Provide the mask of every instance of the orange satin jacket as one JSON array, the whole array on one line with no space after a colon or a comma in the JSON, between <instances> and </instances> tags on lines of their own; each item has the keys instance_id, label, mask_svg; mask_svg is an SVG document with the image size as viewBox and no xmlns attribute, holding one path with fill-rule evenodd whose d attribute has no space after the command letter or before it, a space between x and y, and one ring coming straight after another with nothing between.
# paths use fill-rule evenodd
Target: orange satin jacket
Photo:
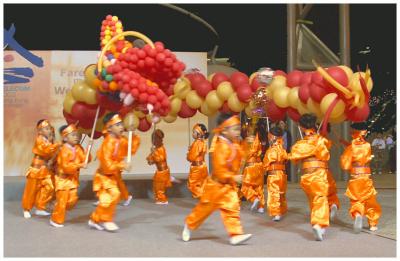
<instances>
[{"instance_id":1,"label":"orange satin jacket","mask_svg":"<svg viewBox=\"0 0 400 261\"><path fill-rule=\"evenodd\" d=\"M285 170L285 164L288 158L288 155L286 151L283 146L283 140L284 139L281 138L277 139L276 143L269 147L265 154L263 161L263 166L267 171L276 170Z\"/></svg>"},{"instance_id":2,"label":"orange satin jacket","mask_svg":"<svg viewBox=\"0 0 400 261\"><path fill-rule=\"evenodd\" d=\"M126 164L123 161L127 155L128 149L128 138L124 136L116 137L111 134L106 134L103 142L100 148L97 152L97 157L100 162L100 170L103 174L110 175L116 175L120 174ZM140 139L138 135L131 134L133 135L132 139L131 154L135 154L140 144Z\"/></svg>"},{"instance_id":3,"label":"orange satin jacket","mask_svg":"<svg viewBox=\"0 0 400 261\"><path fill-rule=\"evenodd\" d=\"M191 145L187 154L187 160L191 162L200 162L204 161L205 154L207 153L207 145L205 140L200 139L196 139Z\"/></svg>"}]
</instances>

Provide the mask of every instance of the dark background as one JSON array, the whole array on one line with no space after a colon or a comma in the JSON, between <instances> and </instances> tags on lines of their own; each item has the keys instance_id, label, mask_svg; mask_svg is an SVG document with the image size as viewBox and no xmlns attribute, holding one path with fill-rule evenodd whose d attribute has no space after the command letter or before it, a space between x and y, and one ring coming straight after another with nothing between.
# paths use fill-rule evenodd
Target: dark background
<instances>
[{"instance_id":1,"label":"dark background","mask_svg":"<svg viewBox=\"0 0 400 261\"><path fill-rule=\"evenodd\" d=\"M196 51L209 52L217 43L219 47L217 57L229 57L235 68L249 74L264 66L286 70L286 4L179 4L179 6L201 17L214 27L218 33L218 37L203 25L188 16L159 4L4 4L4 26L8 29L13 22L16 28L15 39L26 48L32 50L99 50L99 33L102 21L107 14L117 15L122 22L125 30L135 30L145 34L154 41L162 41L170 49L176 51ZM387 105L383 106L384 102L380 102L371 107L370 119L378 118L371 125L372 131L385 131L395 126L396 100L389 92L396 90L396 4L350 4L351 61L353 71L359 65L363 70L367 63L372 71L374 86L372 95L388 101ZM314 22L309 27L334 53L339 54L338 4L315 4L306 19ZM370 46L371 53L366 54L358 53Z\"/></svg>"}]
</instances>

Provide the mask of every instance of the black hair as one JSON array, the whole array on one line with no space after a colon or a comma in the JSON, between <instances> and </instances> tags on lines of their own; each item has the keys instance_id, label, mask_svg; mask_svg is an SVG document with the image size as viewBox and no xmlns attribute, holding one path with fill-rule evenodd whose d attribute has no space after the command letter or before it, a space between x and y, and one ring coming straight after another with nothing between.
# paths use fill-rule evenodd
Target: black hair
<instances>
[{"instance_id":1,"label":"black hair","mask_svg":"<svg viewBox=\"0 0 400 261\"><path fill-rule=\"evenodd\" d=\"M218 116L217 121L217 125L219 125L223 123L225 121L233 116L233 114L227 113L222 113Z\"/></svg>"},{"instance_id":2,"label":"black hair","mask_svg":"<svg viewBox=\"0 0 400 261\"><path fill-rule=\"evenodd\" d=\"M204 135L203 134L204 139L208 139L209 135L209 131L208 133L206 126L203 124L200 123L198 124L202 131L203 131Z\"/></svg>"},{"instance_id":3,"label":"black hair","mask_svg":"<svg viewBox=\"0 0 400 261\"><path fill-rule=\"evenodd\" d=\"M36 126L38 127L42 122L46 120L47 119L42 119L38 121Z\"/></svg>"},{"instance_id":4,"label":"black hair","mask_svg":"<svg viewBox=\"0 0 400 261\"><path fill-rule=\"evenodd\" d=\"M367 130L368 128L367 124L364 122L357 122L359 123L355 123L351 124L351 128L358 130Z\"/></svg>"},{"instance_id":5,"label":"black hair","mask_svg":"<svg viewBox=\"0 0 400 261\"><path fill-rule=\"evenodd\" d=\"M279 137L283 136L283 131L281 127L276 126L270 129L270 133L274 135L274 136L278 136Z\"/></svg>"},{"instance_id":6,"label":"black hair","mask_svg":"<svg viewBox=\"0 0 400 261\"><path fill-rule=\"evenodd\" d=\"M63 131L69 126L67 125L63 125L59 128L59 132L61 135L62 131Z\"/></svg>"},{"instance_id":7,"label":"black hair","mask_svg":"<svg viewBox=\"0 0 400 261\"><path fill-rule=\"evenodd\" d=\"M306 113L308 114L302 114L299 120L299 122L300 126L306 129L316 129L316 123L317 117L313 114Z\"/></svg>"},{"instance_id":8,"label":"black hair","mask_svg":"<svg viewBox=\"0 0 400 261\"><path fill-rule=\"evenodd\" d=\"M103 124L105 124L109 121L110 121L113 116L118 114L119 113L111 112L109 113L108 114L104 116L103 120Z\"/></svg>"}]
</instances>

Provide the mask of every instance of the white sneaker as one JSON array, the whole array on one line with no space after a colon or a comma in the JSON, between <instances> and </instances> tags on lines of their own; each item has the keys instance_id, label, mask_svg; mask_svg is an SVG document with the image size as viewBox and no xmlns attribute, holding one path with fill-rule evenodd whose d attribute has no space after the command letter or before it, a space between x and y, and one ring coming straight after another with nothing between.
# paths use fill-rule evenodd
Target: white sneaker
<instances>
[{"instance_id":1,"label":"white sneaker","mask_svg":"<svg viewBox=\"0 0 400 261\"><path fill-rule=\"evenodd\" d=\"M96 229L100 231L104 230L104 229L100 224L96 223L90 219L89 218L88 224L90 228L92 228Z\"/></svg>"},{"instance_id":2,"label":"white sneaker","mask_svg":"<svg viewBox=\"0 0 400 261\"><path fill-rule=\"evenodd\" d=\"M130 195L129 195L127 200L123 202L122 206L123 205L124 206L128 206L130 203L133 197Z\"/></svg>"},{"instance_id":3,"label":"white sneaker","mask_svg":"<svg viewBox=\"0 0 400 261\"><path fill-rule=\"evenodd\" d=\"M256 211L259 213L264 213L265 212L264 208L260 208Z\"/></svg>"},{"instance_id":4,"label":"white sneaker","mask_svg":"<svg viewBox=\"0 0 400 261\"><path fill-rule=\"evenodd\" d=\"M31 218L31 215L29 211L24 211L23 214L25 219L27 219Z\"/></svg>"},{"instance_id":5,"label":"white sneaker","mask_svg":"<svg viewBox=\"0 0 400 261\"><path fill-rule=\"evenodd\" d=\"M106 230L110 232L114 232L118 230L120 228L113 222L106 222L102 223L102 225L104 228Z\"/></svg>"},{"instance_id":6,"label":"white sneaker","mask_svg":"<svg viewBox=\"0 0 400 261\"><path fill-rule=\"evenodd\" d=\"M317 224L313 226L313 230L315 237L316 241L322 241L323 239L323 233L324 235L322 228Z\"/></svg>"},{"instance_id":7,"label":"white sneaker","mask_svg":"<svg viewBox=\"0 0 400 261\"><path fill-rule=\"evenodd\" d=\"M190 240L191 234L191 232L189 228L188 228L186 223L185 222L184 228L182 234L182 240L186 242Z\"/></svg>"},{"instance_id":8,"label":"white sneaker","mask_svg":"<svg viewBox=\"0 0 400 261\"><path fill-rule=\"evenodd\" d=\"M35 215L42 216L48 216L52 214L44 210L35 210Z\"/></svg>"},{"instance_id":9,"label":"white sneaker","mask_svg":"<svg viewBox=\"0 0 400 261\"><path fill-rule=\"evenodd\" d=\"M160 201L156 202L155 204L162 205L168 205L168 201L164 202L158 202Z\"/></svg>"},{"instance_id":10,"label":"white sneaker","mask_svg":"<svg viewBox=\"0 0 400 261\"><path fill-rule=\"evenodd\" d=\"M60 228L65 226L63 224L59 224L53 221L52 220L51 218L49 221L51 223L49 224L57 228Z\"/></svg>"},{"instance_id":11,"label":"white sneaker","mask_svg":"<svg viewBox=\"0 0 400 261\"><path fill-rule=\"evenodd\" d=\"M171 182L181 184L179 183L183 183L181 181L173 176L171 176L170 179Z\"/></svg>"},{"instance_id":12,"label":"white sneaker","mask_svg":"<svg viewBox=\"0 0 400 261\"><path fill-rule=\"evenodd\" d=\"M335 218L337 213L338 208L336 204L332 204L330 211L330 221L334 221Z\"/></svg>"},{"instance_id":13,"label":"white sneaker","mask_svg":"<svg viewBox=\"0 0 400 261\"><path fill-rule=\"evenodd\" d=\"M243 235L238 235L230 237L230 244L233 245L237 245L243 243L251 238L252 234L241 234Z\"/></svg>"},{"instance_id":14,"label":"white sneaker","mask_svg":"<svg viewBox=\"0 0 400 261\"><path fill-rule=\"evenodd\" d=\"M274 221L280 221L281 220L281 216L279 215L275 216L271 219Z\"/></svg>"},{"instance_id":15,"label":"white sneaker","mask_svg":"<svg viewBox=\"0 0 400 261\"><path fill-rule=\"evenodd\" d=\"M257 198L256 198L250 208L251 211L255 210L257 207L259 203L259 199Z\"/></svg>"},{"instance_id":16,"label":"white sneaker","mask_svg":"<svg viewBox=\"0 0 400 261\"><path fill-rule=\"evenodd\" d=\"M95 201L97 202L93 202L92 205L94 206L98 206L99 205L99 201Z\"/></svg>"},{"instance_id":17,"label":"white sneaker","mask_svg":"<svg viewBox=\"0 0 400 261\"><path fill-rule=\"evenodd\" d=\"M362 220L362 216L359 214L357 214L355 218L354 225L353 224L353 229L355 233L360 233L362 229L362 225L363 221Z\"/></svg>"},{"instance_id":18,"label":"white sneaker","mask_svg":"<svg viewBox=\"0 0 400 261\"><path fill-rule=\"evenodd\" d=\"M377 231L378 229L378 227L376 226L371 226L369 230L372 231Z\"/></svg>"}]
</instances>

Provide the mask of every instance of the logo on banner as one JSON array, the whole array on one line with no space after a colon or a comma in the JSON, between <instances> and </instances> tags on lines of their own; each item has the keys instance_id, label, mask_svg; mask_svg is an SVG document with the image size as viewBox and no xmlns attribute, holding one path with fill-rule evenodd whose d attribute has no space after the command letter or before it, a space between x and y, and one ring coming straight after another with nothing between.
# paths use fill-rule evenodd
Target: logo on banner
<instances>
[{"instance_id":1,"label":"logo on banner","mask_svg":"<svg viewBox=\"0 0 400 261\"><path fill-rule=\"evenodd\" d=\"M25 58L29 62L37 67L44 67L43 59L35 55L25 48L14 39L15 30L16 29L13 23L9 30L4 29L4 44L3 49L9 46L20 55ZM12 84L29 83L31 79L34 75L34 73L31 67L13 67L11 68L4 68L4 84ZM11 55L7 55L4 59L5 64L12 61L14 59Z\"/></svg>"}]
</instances>

